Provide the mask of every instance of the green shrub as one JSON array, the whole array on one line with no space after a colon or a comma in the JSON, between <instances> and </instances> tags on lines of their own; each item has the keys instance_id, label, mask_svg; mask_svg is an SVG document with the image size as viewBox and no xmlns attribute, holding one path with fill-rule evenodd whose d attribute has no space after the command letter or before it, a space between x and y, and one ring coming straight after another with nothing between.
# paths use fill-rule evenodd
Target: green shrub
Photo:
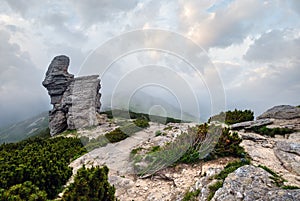
<instances>
[{"instance_id":1,"label":"green shrub","mask_svg":"<svg viewBox=\"0 0 300 201\"><path fill-rule=\"evenodd\" d=\"M47 194L47 198L52 199L61 191L63 186L68 180L72 174L72 169L68 166L71 161L83 154L87 152L79 139L59 137L54 137L56 138L42 139L38 138L30 139L16 143L4 144L0 146L0 187L6 191L8 191L13 186L18 189L21 190L26 187L27 188L29 184L24 182L28 181L32 182L32 188L38 187L40 191L45 191Z\"/></svg>"},{"instance_id":2,"label":"green shrub","mask_svg":"<svg viewBox=\"0 0 300 201\"><path fill-rule=\"evenodd\" d=\"M230 134L229 129L211 125L209 128L207 124L204 124L188 129L188 133L183 133L177 137L174 141L167 143L163 146L159 147L154 147L151 149L149 149L147 153L144 152L140 154L136 152L133 157L131 157L134 163L141 162L143 159L149 165L143 169L138 169L137 172L138 175L142 176L155 173L159 170L174 164L179 163L196 163L200 161L200 159L211 160L219 157L230 156L245 158L247 157L247 155L243 148L239 145L242 140L238 136L236 132ZM215 133L220 133L218 132L222 132L220 137ZM209 140L207 142L206 139L208 136Z\"/></svg>"},{"instance_id":3,"label":"green shrub","mask_svg":"<svg viewBox=\"0 0 300 201\"><path fill-rule=\"evenodd\" d=\"M291 190L296 189L300 189L300 187L296 186L285 185L280 188L284 189L288 189Z\"/></svg>"},{"instance_id":4,"label":"green shrub","mask_svg":"<svg viewBox=\"0 0 300 201\"><path fill-rule=\"evenodd\" d=\"M218 140L213 149L204 159L205 161L212 160L218 158L227 156L240 157L246 157L246 153L243 147L239 146L242 141L242 140L238 135L238 133L236 132L231 133L229 129L227 128L223 128L221 132L222 132L222 133ZM187 150L181 157L178 162L185 163L193 163L198 162L200 157L199 148L201 145L206 136L208 131L213 132L219 132L221 131L213 131L214 129L213 128L209 129L207 125L203 124L198 127L197 135L198 135L197 139L195 141L196 143ZM215 143L213 142L209 142L213 144Z\"/></svg>"},{"instance_id":5,"label":"green shrub","mask_svg":"<svg viewBox=\"0 0 300 201\"><path fill-rule=\"evenodd\" d=\"M108 179L108 168L105 166L101 168L97 166L98 167L92 167L91 169L87 169L84 167L80 168L74 179L74 183L70 184L70 185L65 192L62 199L64 201L112 201L116 200L115 195L115 188L109 184Z\"/></svg>"},{"instance_id":6,"label":"green shrub","mask_svg":"<svg viewBox=\"0 0 300 201\"><path fill-rule=\"evenodd\" d=\"M144 128L149 127L149 121L146 119L139 118L135 120L134 123L135 125L141 128Z\"/></svg>"},{"instance_id":7,"label":"green shrub","mask_svg":"<svg viewBox=\"0 0 300 201\"><path fill-rule=\"evenodd\" d=\"M215 121L225 122L227 124L233 124L247 121L251 121L254 120L254 113L250 110L243 110L245 111L235 109L234 111L221 112L220 114L214 116L209 118L208 122Z\"/></svg>"},{"instance_id":8,"label":"green shrub","mask_svg":"<svg viewBox=\"0 0 300 201\"><path fill-rule=\"evenodd\" d=\"M289 134L295 132L293 129L285 128L268 128L265 126L255 126L257 127L253 127L249 129L248 130L252 131L261 135L267 135L265 136L275 137L275 135L282 135Z\"/></svg>"},{"instance_id":9,"label":"green shrub","mask_svg":"<svg viewBox=\"0 0 300 201\"><path fill-rule=\"evenodd\" d=\"M247 154L246 153L243 147L239 146L242 141L243 140L239 137L237 132L235 132L231 133L229 128L223 128L221 136L219 138L218 142L215 147L213 151L204 159L206 160L210 160L215 159L221 157L229 156L238 157L246 157Z\"/></svg>"},{"instance_id":10,"label":"green shrub","mask_svg":"<svg viewBox=\"0 0 300 201\"><path fill-rule=\"evenodd\" d=\"M110 143L113 143L121 141L127 138L128 137L129 137L128 135L123 132L120 128L116 128L116 129L106 134L105 135L105 136Z\"/></svg>"},{"instance_id":11,"label":"green shrub","mask_svg":"<svg viewBox=\"0 0 300 201\"><path fill-rule=\"evenodd\" d=\"M3 191L2 195L1 193L0 196L0 200L14 200L19 201L23 200L30 201L47 201L47 193L44 191L42 191L30 181L26 181L26 182L12 186L6 191Z\"/></svg>"}]
</instances>

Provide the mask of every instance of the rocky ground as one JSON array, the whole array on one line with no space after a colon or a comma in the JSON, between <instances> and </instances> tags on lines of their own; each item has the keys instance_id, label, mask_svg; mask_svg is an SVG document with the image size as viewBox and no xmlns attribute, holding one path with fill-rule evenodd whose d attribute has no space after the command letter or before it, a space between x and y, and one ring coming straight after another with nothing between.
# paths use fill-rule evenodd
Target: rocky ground
<instances>
[{"instance_id":1,"label":"rocky ground","mask_svg":"<svg viewBox=\"0 0 300 201\"><path fill-rule=\"evenodd\" d=\"M132 149L139 147L147 148L148 147L158 146L171 141L182 132L186 132L188 127L196 124L188 124L181 123L164 125L150 122L150 127L138 132L122 141L99 148L95 149L74 161L70 165L73 169L74 174L84 163L87 167L94 165L106 165L110 168L109 179L110 183L116 187L116 195L120 201L127 200L182 200L186 192L199 190L196 200L207 200L209 193L209 187L217 182L212 176L218 174L228 162L237 160L233 158L222 158L212 161L189 165L182 164L167 168L148 178L142 179L137 177L134 173L130 159L130 153ZM266 166L284 179L285 179L284 185L295 186L300 187L300 118L284 119L279 119L269 118L267 123L269 128L280 127L288 127L299 131L284 136L266 137L246 130L240 127L238 133L243 140L241 144L249 154L252 159L251 165L241 167L232 173L225 179L222 187L218 190L212 198L214 200L300 200L300 190L287 190L276 186L271 174L258 166ZM102 125L92 129L79 131L79 135L96 137L117 127L117 123L102 116Z\"/></svg>"}]
</instances>

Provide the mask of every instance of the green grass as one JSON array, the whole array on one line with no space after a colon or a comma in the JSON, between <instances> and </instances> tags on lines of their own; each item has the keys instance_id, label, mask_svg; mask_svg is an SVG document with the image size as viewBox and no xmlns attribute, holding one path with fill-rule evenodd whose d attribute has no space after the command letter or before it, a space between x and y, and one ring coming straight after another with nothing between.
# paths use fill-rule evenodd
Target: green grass
<instances>
[{"instance_id":1,"label":"green grass","mask_svg":"<svg viewBox=\"0 0 300 201\"><path fill-rule=\"evenodd\" d=\"M194 191L187 191L184 196L182 200L183 201L196 201L197 196L202 192L200 191L202 190L198 189Z\"/></svg>"},{"instance_id":2,"label":"green grass","mask_svg":"<svg viewBox=\"0 0 300 201\"><path fill-rule=\"evenodd\" d=\"M286 180L274 172L274 171L267 167L263 165L261 165L257 166L263 169L272 175L270 178L271 179L274 181L275 185L279 187L283 187L284 186L284 182L286 182Z\"/></svg>"},{"instance_id":3,"label":"green grass","mask_svg":"<svg viewBox=\"0 0 300 201\"><path fill-rule=\"evenodd\" d=\"M300 187L296 186L285 185L280 188L288 190L300 189Z\"/></svg>"},{"instance_id":4,"label":"green grass","mask_svg":"<svg viewBox=\"0 0 300 201\"><path fill-rule=\"evenodd\" d=\"M241 159L241 160L228 163L225 167L219 174L214 177L215 179L224 180L228 175L229 174L233 172L240 167L241 167L245 165L249 165L250 164L250 160L248 159Z\"/></svg>"},{"instance_id":5,"label":"green grass","mask_svg":"<svg viewBox=\"0 0 300 201\"><path fill-rule=\"evenodd\" d=\"M215 184L211 185L208 187L210 191L207 199L209 201L212 199L215 194L216 191L223 186L223 181L217 181Z\"/></svg>"},{"instance_id":6,"label":"green grass","mask_svg":"<svg viewBox=\"0 0 300 201\"><path fill-rule=\"evenodd\" d=\"M250 163L250 159L242 159L240 160L228 163L220 173L214 176L214 180L215 179L219 180L214 184L209 186L209 190L210 190L208 197L208 200L211 200L213 197L216 191L223 186L223 183L225 179L228 175L236 170L240 167L244 166L245 165L249 165Z\"/></svg>"}]
</instances>

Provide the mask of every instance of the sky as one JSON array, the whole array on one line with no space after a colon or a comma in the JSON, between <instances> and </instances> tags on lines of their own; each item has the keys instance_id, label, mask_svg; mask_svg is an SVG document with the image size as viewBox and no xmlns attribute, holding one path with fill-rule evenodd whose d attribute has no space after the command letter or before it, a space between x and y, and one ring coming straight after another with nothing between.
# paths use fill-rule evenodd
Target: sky
<instances>
[{"instance_id":1,"label":"sky","mask_svg":"<svg viewBox=\"0 0 300 201\"><path fill-rule=\"evenodd\" d=\"M214 113L221 109L252 109L257 116L272 106L281 104L300 105L300 1L296 0L178 0L134 0L130 1L110 0L44 0L1 0L0 13L0 126L22 120L51 108L48 94L41 84L49 64L54 56L63 54L69 56L71 61L69 72L76 75L80 75L90 71L101 75L102 95L101 101L109 103L113 97L129 89L130 93L129 99L140 92L144 92L180 106L187 112L196 111L206 113ZM97 51L105 55L109 52L114 62L107 67L108 63L105 57L97 57ZM204 59L197 63L191 57L197 53L202 55ZM200 70L193 70L193 65L202 66ZM154 79L142 79L134 84L137 77ZM92 70L93 66L101 69L96 72ZM136 51L138 46L142 51Z\"/></svg>"}]
</instances>

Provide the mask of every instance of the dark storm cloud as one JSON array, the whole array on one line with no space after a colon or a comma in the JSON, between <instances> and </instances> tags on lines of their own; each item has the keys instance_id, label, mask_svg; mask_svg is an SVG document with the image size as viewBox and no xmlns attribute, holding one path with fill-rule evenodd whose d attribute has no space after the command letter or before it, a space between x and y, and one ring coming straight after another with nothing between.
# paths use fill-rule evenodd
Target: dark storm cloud
<instances>
[{"instance_id":1,"label":"dark storm cloud","mask_svg":"<svg viewBox=\"0 0 300 201\"><path fill-rule=\"evenodd\" d=\"M0 30L0 69L0 126L20 120L24 119L48 109L47 104L48 101L45 95L45 91L42 87L41 84L43 72L35 67L27 53L20 50L20 47L16 44L10 42L10 33L4 30Z\"/></svg>"}]
</instances>

